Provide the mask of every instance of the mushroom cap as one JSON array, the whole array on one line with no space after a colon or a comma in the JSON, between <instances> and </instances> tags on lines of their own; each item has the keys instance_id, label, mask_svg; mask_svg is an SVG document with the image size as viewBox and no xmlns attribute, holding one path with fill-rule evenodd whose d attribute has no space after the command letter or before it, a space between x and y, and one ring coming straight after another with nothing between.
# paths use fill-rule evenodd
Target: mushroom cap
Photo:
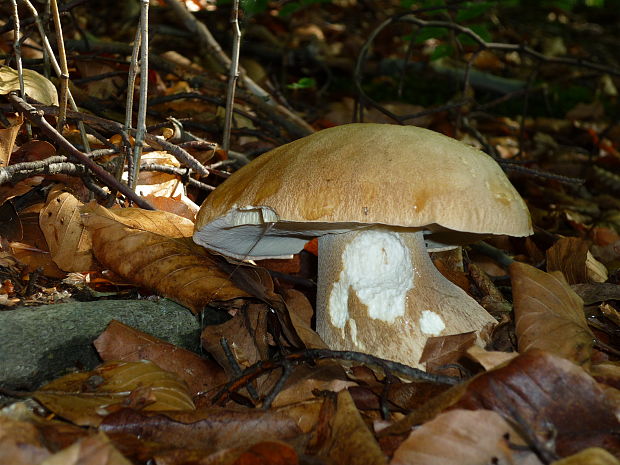
<instances>
[{"instance_id":1,"label":"mushroom cap","mask_svg":"<svg viewBox=\"0 0 620 465\"><path fill-rule=\"evenodd\" d=\"M526 205L496 162L483 152L437 132L413 126L363 123L338 126L320 131L265 153L237 171L209 195L201 207L195 223L194 241L221 254L243 259L284 257L300 251L308 238L377 225L435 232L440 244L455 244L477 239L481 235L498 234L525 236L532 233L531 220Z\"/></svg>"}]
</instances>

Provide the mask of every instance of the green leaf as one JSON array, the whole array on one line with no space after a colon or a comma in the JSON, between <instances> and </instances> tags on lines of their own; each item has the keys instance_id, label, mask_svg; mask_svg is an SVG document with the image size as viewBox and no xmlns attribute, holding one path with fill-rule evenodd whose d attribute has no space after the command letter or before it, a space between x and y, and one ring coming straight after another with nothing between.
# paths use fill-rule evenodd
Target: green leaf
<instances>
[{"instance_id":1,"label":"green leaf","mask_svg":"<svg viewBox=\"0 0 620 465\"><path fill-rule=\"evenodd\" d=\"M317 87L316 86L316 81L314 78L308 77L303 77L296 82L291 84L287 85L287 88L295 90L309 89Z\"/></svg>"},{"instance_id":2,"label":"green leaf","mask_svg":"<svg viewBox=\"0 0 620 465\"><path fill-rule=\"evenodd\" d=\"M415 38L414 43L419 44L417 43L422 43L429 39L435 39L443 37L447 35L448 31L446 28L431 27L427 27L419 30L417 34L415 34Z\"/></svg>"},{"instance_id":3,"label":"green leaf","mask_svg":"<svg viewBox=\"0 0 620 465\"><path fill-rule=\"evenodd\" d=\"M442 44L438 46L437 46L430 56L430 60L432 61L437 60L446 56L448 56L452 54L454 50L452 46L446 44Z\"/></svg>"}]
</instances>

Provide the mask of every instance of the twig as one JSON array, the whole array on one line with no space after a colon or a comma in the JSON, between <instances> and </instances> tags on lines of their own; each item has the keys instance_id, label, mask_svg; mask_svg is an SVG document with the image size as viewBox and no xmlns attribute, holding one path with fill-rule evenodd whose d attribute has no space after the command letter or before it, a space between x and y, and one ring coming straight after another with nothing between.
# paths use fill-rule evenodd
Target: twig
<instances>
[{"instance_id":1,"label":"twig","mask_svg":"<svg viewBox=\"0 0 620 465\"><path fill-rule=\"evenodd\" d=\"M200 44L220 65L225 70L230 69L231 61L223 51L206 26L201 22L197 21L193 15L180 0L169 0L167 4L183 22L188 29L196 35ZM257 98L264 101L269 105L277 107L279 112L295 123L296 126L306 132L303 136L314 132L313 128L299 116L274 101L270 94L263 89L249 77L241 67L239 69L240 78L246 88Z\"/></svg>"},{"instance_id":2,"label":"twig","mask_svg":"<svg viewBox=\"0 0 620 465\"><path fill-rule=\"evenodd\" d=\"M30 0L22 0L35 19L38 31L44 46L44 50L50 58L52 66L56 75L60 77L62 73L61 69L55 56L37 11ZM78 126L80 133L83 147L86 152L90 152L90 148L83 123L79 121ZM73 111L78 111L77 105L69 88L67 92L68 101Z\"/></svg>"},{"instance_id":3,"label":"twig","mask_svg":"<svg viewBox=\"0 0 620 465\"><path fill-rule=\"evenodd\" d=\"M146 121L148 82L148 22L149 0L141 0L140 31L140 90L138 114L136 126L133 159L133 170L129 174L129 178L132 180L130 186L133 190L136 187L141 155L142 153L146 133Z\"/></svg>"},{"instance_id":4,"label":"twig","mask_svg":"<svg viewBox=\"0 0 620 465\"><path fill-rule=\"evenodd\" d=\"M220 344L227 359L230 367L234 375L237 376L241 375L242 371L232 351L229 346L227 338L223 337L220 340ZM252 385L248 384L246 388L251 397L253 401L258 401L258 394Z\"/></svg>"},{"instance_id":5,"label":"twig","mask_svg":"<svg viewBox=\"0 0 620 465\"><path fill-rule=\"evenodd\" d=\"M57 43L61 72L59 76L60 82L59 109L59 115L57 123L57 130L62 133L63 128L65 124L68 98L68 90L69 74L65 49L64 44L64 40L57 0L51 0L51 8L56 34Z\"/></svg>"},{"instance_id":6,"label":"twig","mask_svg":"<svg viewBox=\"0 0 620 465\"><path fill-rule=\"evenodd\" d=\"M200 174L209 175L209 170L190 154L182 148L163 139L145 132L145 141L155 149L165 150L171 153L181 162ZM77 120L81 124L87 123L92 126L96 126L105 130L121 134L123 137L127 137L122 124L115 121L89 114L73 111L69 111L67 115L69 119ZM46 115L58 115L58 107L37 104L33 105L27 104L34 110L42 113ZM135 129L130 132L135 133ZM3 105L0 105L1 110Z\"/></svg>"},{"instance_id":7,"label":"twig","mask_svg":"<svg viewBox=\"0 0 620 465\"><path fill-rule=\"evenodd\" d=\"M185 168L178 168L173 166L169 166L149 163L142 163L140 167L140 171L153 171L165 173L170 174L181 177L183 182L197 188L202 190L211 191L215 190L215 187L209 185L199 181L189 176L189 170Z\"/></svg>"},{"instance_id":8,"label":"twig","mask_svg":"<svg viewBox=\"0 0 620 465\"><path fill-rule=\"evenodd\" d=\"M354 73L355 86L362 101L371 105L389 117L403 125L404 121L402 117L389 111L367 95L362 86L362 69L372 44L378 35L387 27L398 22L405 22L413 24L420 28L442 28L451 30L469 37L478 45L478 53L482 50L497 50L505 52L514 52L528 56L539 63L558 64L585 68L612 75L620 76L620 69L607 66L586 60L563 57L551 57L538 52L530 47L519 44L512 44L492 42L487 42L470 29L455 23L446 21L428 21L417 18L414 14L407 12L389 18L381 23L369 36L362 48L356 62ZM464 84L464 89L467 88L470 74L468 70L471 66L465 71ZM465 101L454 106L462 105Z\"/></svg>"},{"instance_id":9,"label":"twig","mask_svg":"<svg viewBox=\"0 0 620 465\"><path fill-rule=\"evenodd\" d=\"M286 363L293 364L312 362L322 359L337 359L357 362L381 367L386 373L393 372L408 378L451 385L458 384L461 380L453 377L431 374L403 364L383 359L367 354L349 351L336 351L321 349L307 349L300 352L293 353L276 360L266 360L260 361L245 369L240 376L227 383L212 399L212 404L220 404L226 401L231 393L239 389L255 379L270 371L284 367Z\"/></svg>"},{"instance_id":10,"label":"twig","mask_svg":"<svg viewBox=\"0 0 620 465\"><path fill-rule=\"evenodd\" d=\"M222 147L224 151L228 152L230 145L230 138L236 85L239 75L239 59L241 36L238 19L239 4L239 0L233 0L231 15L231 21L233 32L233 46L231 56L231 61L229 73L229 78L226 103L225 120L222 142Z\"/></svg>"},{"instance_id":11,"label":"twig","mask_svg":"<svg viewBox=\"0 0 620 465\"><path fill-rule=\"evenodd\" d=\"M275 385L266 397L264 398L262 407L264 410L268 410L278 394L281 392L293 371L293 364L288 361L289 360L284 359L282 365L283 370L282 374Z\"/></svg>"},{"instance_id":12,"label":"twig","mask_svg":"<svg viewBox=\"0 0 620 465\"><path fill-rule=\"evenodd\" d=\"M126 135L130 132L132 127L133 107L134 96L136 76L138 72L138 59L141 43L141 27L136 28L136 29L129 67L126 101L125 118L123 129ZM136 181L133 166L134 166L133 159L130 154L131 150L131 144L124 142L123 147L125 151L125 155L128 162L128 183L131 189L135 189Z\"/></svg>"},{"instance_id":13,"label":"twig","mask_svg":"<svg viewBox=\"0 0 620 465\"><path fill-rule=\"evenodd\" d=\"M23 76L23 72L21 54L20 26L19 15L17 4L16 0L11 0L13 9L12 12L14 24L14 39L13 48L15 56L16 64L18 75L20 90L19 88L20 96L23 98L25 94L25 88Z\"/></svg>"},{"instance_id":14,"label":"twig","mask_svg":"<svg viewBox=\"0 0 620 465\"><path fill-rule=\"evenodd\" d=\"M43 113L36 110L36 108L29 104L14 93L10 93L8 97L15 109L25 115L27 119L37 126L57 143L59 147L87 167L107 186L111 189L122 193L131 201L132 201L142 208L150 210L155 210L147 201L137 195L125 185L118 182L113 176L98 165L86 155L77 149L45 120Z\"/></svg>"}]
</instances>

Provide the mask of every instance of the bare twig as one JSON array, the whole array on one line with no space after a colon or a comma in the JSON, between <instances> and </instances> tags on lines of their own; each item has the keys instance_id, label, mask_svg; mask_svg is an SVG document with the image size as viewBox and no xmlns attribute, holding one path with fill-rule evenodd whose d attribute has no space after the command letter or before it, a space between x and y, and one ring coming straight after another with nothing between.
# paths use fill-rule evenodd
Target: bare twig
<instances>
[{"instance_id":1,"label":"bare twig","mask_svg":"<svg viewBox=\"0 0 620 465\"><path fill-rule=\"evenodd\" d=\"M16 63L16 67L18 72L18 76L20 89L20 96L23 98L25 94L25 88L23 76L23 72L21 54L21 39L19 15L17 4L16 0L11 0L13 9L12 10L14 25L14 37L13 48L15 56Z\"/></svg>"},{"instance_id":2,"label":"bare twig","mask_svg":"<svg viewBox=\"0 0 620 465\"><path fill-rule=\"evenodd\" d=\"M46 34L41 20L36 9L33 5L30 0L22 0L33 16L40 36L44 46L44 50L50 58L51 60L52 67L57 76L61 76L62 72L57 59L54 54L51 46ZM80 132L82 144L86 152L90 152L90 148L83 123L80 121L78 125ZM68 101L73 111L78 111L78 109L74 99L69 89L67 89L67 93Z\"/></svg>"},{"instance_id":3,"label":"bare twig","mask_svg":"<svg viewBox=\"0 0 620 465\"><path fill-rule=\"evenodd\" d=\"M184 183L202 190L209 191L215 190L215 187L209 185L192 178L189 175L189 170L186 168L178 168L173 166L169 166L149 163L142 163L140 167L140 171L155 171L174 175L180 177Z\"/></svg>"},{"instance_id":4,"label":"bare twig","mask_svg":"<svg viewBox=\"0 0 620 465\"><path fill-rule=\"evenodd\" d=\"M142 208L150 210L155 210L147 201L137 195L125 185L118 182L113 176L98 165L86 155L77 149L45 120L43 113L38 111L31 105L14 93L10 93L8 97L15 109L25 115L27 119L37 126L57 143L60 148L66 152L70 156L75 158L81 163L86 166L106 185L111 189L122 193L131 201L135 203Z\"/></svg>"},{"instance_id":5,"label":"bare twig","mask_svg":"<svg viewBox=\"0 0 620 465\"><path fill-rule=\"evenodd\" d=\"M448 29L457 33L466 35L478 45L477 53L483 50L496 50L506 52L515 52L519 54L528 56L539 63L552 64L558 64L589 69L616 76L620 76L620 69L599 64L591 61L566 57L555 57L547 56L525 45L493 42L487 42L469 28L447 21L429 21L423 20L408 12L404 14L394 16L384 21L370 34L358 56L354 72L354 81L359 95L363 103L367 103L401 124L405 123L403 117L399 116L388 110L368 96L362 86L362 69L368 55L373 42L380 33L389 26L398 22L404 22L412 24L420 28L441 28ZM470 76L470 64L464 73L464 89L467 88ZM458 106L471 102L468 100L451 105ZM419 116L417 115L407 115L407 119ZM445 108L441 108L434 111L441 111ZM513 94L519 95L523 92Z\"/></svg>"},{"instance_id":6,"label":"bare twig","mask_svg":"<svg viewBox=\"0 0 620 465\"><path fill-rule=\"evenodd\" d=\"M68 90L69 74L62 30L62 25L60 19L60 15L57 0L51 0L51 8L56 34L57 43L61 72L59 76L60 82L59 109L60 108L57 124L57 128L59 132L62 132L66 119L66 115L68 98Z\"/></svg>"},{"instance_id":7,"label":"bare twig","mask_svg":"<svg viewBox=\"0 0 620 465\"><path fill-rule=\"evenodd\" d=\"M311 362L322 359L337 359L357 362L381 367L387 373L392 372L413 379L451 385L458 384L461 380L453 377L431 374L403 364L383 359L364 353L348 351L335 351L323 349L306 349L306 350L289 354L277 360L266 360L260 361L245 369L240 376L227 383L212 399L212 404L221 404L227 400L231 392L235 392L257 378L273 370L283 368L288 364L297 364Z\"/></svg>"},{"instance_id":8,"label":"bare twig","mask_svg":"<svg viewBox=\"0 0 620 465\"><path fill-rule=\"evenodd\" d=\"M207 53L217 60L221 67L226 70L230 69L231 61L226 55L208 29L203 23L198 21L180 0L169 0L167 4L183 22L187 28L189 30L196 35L200 45L204 48ZM313 128L299 116L277 103L268 92L263 89L249 77L241 67L239 69L239 76L245 87L256 97L269 105L276 107L278 112L285 116L294 123L300 129L306 133L301 136L314 132Z\"/></svg>"},{"instance_id":9,"label":"bare twig","mask_svg":"<svg viewBox=\"0 0 620 465\"><path fill-rule=\"evenodd\" d=\"M135 190L143 146L146 133L146 121L148 82L148 49L149 45L148 40L148 22L149 0L141 0L140 31L140 92L138 113L134 146L133 161L133 169L129 176L132 180L131 187Z\"/></svg>"},{"instance_id":10,"label":"bare twig","mask_svg":"<svg viewBox=\"0 0 620 465\"><path fill-rule=\"evenodd\" d=\"M241 33L238 20L239 4L239 0L233 0L231 15L231 22L233 30L233 46L231 56L231 61L229 73L229 78L226 103L225 120L222 142L222 149L227 152L230 147L230 138L236 85L239 75L239 58L241 37Z\"/></svg>"},{"instance_id":11,"label":"bare twig","mask_svg":"<svg viewBox=\"0 0 620 465\"><path fill-rule=\"evenodd\" d=\"M220 344L227 359L230 367L233 373L236 377L241 375L242 371L228 343L227 338L223 337L220 340ZM255 389L249 382L246 388L251 397L253 401L258 401L258 394Z\"/></svg>"}]
</instances>

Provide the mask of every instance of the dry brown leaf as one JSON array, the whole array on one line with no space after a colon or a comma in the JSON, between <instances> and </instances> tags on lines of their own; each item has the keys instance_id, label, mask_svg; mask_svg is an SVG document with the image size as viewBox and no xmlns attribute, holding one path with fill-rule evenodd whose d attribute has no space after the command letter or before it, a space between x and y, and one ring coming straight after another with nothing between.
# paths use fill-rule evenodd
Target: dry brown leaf
<instances>
[{"instance_id":1,"label":"dry brown leaf","mask_svg":"<svg viewBox=\"0 0 620 465\"><path fill-rule=\"evenodd\" d=\"M15 140L23 122L23 116L20 115L17 119L11 126L5 129L0 129L0 167L4 167L8 166L13 151Z\"/></svg>"},{"instance_id":2,"label":"dry brown leaf","mask_svg":"<svg viewBox=\"0 0 620 465\"><path fill-rule=\"evenodd\" d=\"M615 457L604 449L594 447L585 449L575 454L560 460L552 462L552 465L620 465L620 461Z\"/></svg>"},{"instance_id":3,"label":"dry brown leaf","mask_svg":"<svg viewBox=\"0 0 620 465\"><path fill-rule=\"evenodd\" d=\"M539 350L530 350L514 359L506 365L478 376L470 381L461 397L451 407L474 410L483 409L494 410L519 425L519 431L541 444L546 444L550 436L554 437L555 451L561 456L569 455L587 447L602 447L614 454L620 454L620 441L618 441L620 405L589 375L582 368L567 360Z\"/></svg>"},{"instance_id":4,"label":"dry brown leaf","mask_svg":"<svg viewBox=\"0 0 620 465\"><path fill-rule=\"evenodd\" d=\"M40 465L131 465L131 462L122 455L114 446L105 434L100 432L100 433L81 439L70 446L58 452L41 463Z\"/></svg>"},{"instance_id":5,"label":"dry brown leaf","mask_svg":"<svg viewBox=\"0 0 620 465\"><path fill-rule=\"evenodd\" d=\"M264 441L247 448L235 461L232 465L298 465L299 461L295 449L286 443L279 441Z\"/></svg>"},{"instance_id":6,"label":"dry brown leaf","mask_svg":"<svg viewBox=\"0 0 620 465\"><path fill-rule=\"evenodd\" d=\"M591 282L605 282L607 279L607 271L605 267L593 257L589 250L590 243L583 239L575 237L564 237L559 240L551 247L547 251L547 271L561 271L565 277L569 284L575 284Z\"/></svg>"},{"instance_id":7,"label":"dry brown leaf","mask_svg":"<svg viewBox=\"0 0 620 465\"><path fill-rule=\"evenodd\" d=\"M125 433L139 436L143 441L152 441L180 448L197 449L213 452L226 448L245 447L264 441L275 440L294 441L301 437L301 431L293 419L274 410L237 410L221 408L210 408L187 412L169 412L165 414L153 414L126 409L108 415L99 428L106 433Z\"/></svg>"},{"instance_id":8,"label":"dry brown leaf","mask_svg":"<svg viewBox=\"0 0 620 465\"><path fill-rule=\"evenodd\" d=\"M177 197L167 197L151 195L148 195L143 198L149 202L152 206L158 210L166 211L187 219L193 222L199 209L199 206L195 204L190 200L185 197L175 196Z\"/></svg>"},{"instance_id":9,"label":"dry brown leaf","mask_svg":"<svg viewBox=\"0 0 620 465\"><path fill-rule=\"evenodd\" d=\"M75 196L56 187L49 193L46 204L39 214L39 222L47 243L53 260L60 269L69 272L87 272L98 268L92 253L92 245L90 235L85 229L80 217L80 209L83 205Z\"/></svg>"},{"instance_id":10,"label":"dry brown leaf","mask_svg":"<svg viewBox=\"0 0 620 465\"><path fill-rule=\"evenodd\" d=\"M138 362L108 362L89 372L74 373L55 380L36 391L32 396L37 400L58 415L80 425L98 425L105 415L117 409L130 405L150 411L175 410L193 410L194 406L187 385L175 375L160 368L149 360Z\"/></svg>"},{"instance_id":11,"label":"dry brown leaf","mask_svg":"<svg viewBox=\"0 0 620 465\"><path fill-rule=\"evenodd\" d=\"M557 271L561 271L569 284L585 283L587 280L585 262L589 246L588 242L580 238L574 237L564 237L559 240L551 247L546 251L547 265L547 272Z\"/></svg>"},{"instance_id":12,"label":"dry brown leaf","mask_svg":"<svg viewBox=\"0 0 620 465\"><path fill-rule=\"evenodd\" d=\"M56 148L50 143L46 141L34 139L23 144L14 152L11 158L11 164L36 161L42 160L56 155Z\"/></svg>"},{"instance_id":13,"label":"dry brown leaf","mask_svg":"<svg viewBox=\"0 0 620 465\"><path fill-rule=\"evenodd\" d=\"M317 455L324 458L329 463L353 465L382 465L387 463L387 459L381 450L375 438L367 426L355 405L348 391L344 390L338 393L336 409L329 421L328 435L319 446Z\"/></svg>"},{"instance_id":14,"label":"dry brown leaf","mask_svg":"<svg viewBox=\"0 0 620 465\"><path fill-rule=\"evenodd\" d=\"M63 272L52 260L49 251L36 248L30 245L19 242L11 242L9 245L13 255L18 261L26 266L25 272L33 272L34 270L41 269L44 276L52 278L57 278L61 279L66 276L66 272Z\"/></svg>"},{"instance_id":15,"label":"dry brown leaf","mask_svg":"<svg viewBox=\"0 0 620 465\"><path fill-rule=\"evenodd\" d=\"M201 343L203 348L212 355L231 377L235 374L231 367L226 354L221 344L221 339L225 338L234 357L241 369L246 368L260 360L268 358L267 310L263 304L249 304L231 319L221 324L205 326L201 334Z\"/></svg>"},{"instance_id":16,"label":"dry brown leaf","mask_svg":"<svg viewBox=\"0 0 620 465\"><path fill-rule=\"evenodd\" d=\"M518 353L514 352L488 351L476 345L474 345L467 350L467 354L474 360L479 363L488 371L518 356Z\"/></svg>"},{"instance_id":17,"label":"dry brown leaf","mask_svg":"<svg viewBox=\"0 0 620 465\"><path fill-rule=\"evenodd\" d=\"M594 340L594 336L588 327L583 310L583 301L570 287L560 272L546 273L524 263L514 262L509 267L513 288L516 331L520 353L535 348L545 350L561 356L580 364L589 364Z\"/></svg>"},{"instance_id":18,"label":"dry brown leaf","mask_svg":"<svg viewBox=\"0 0 620 465\"><path fill-rule=\"evenodd\" d=\"M304 294L294 289L283 290L282 294L289 312L291 321L297 333L307 348L328 349L327 345L323 342L319 335L311 328L311 323L314 312L312 306Z\"/></svg>"},{"instance_id":19,"label":"dry brown leaf","mask_svg":"<svg viewBox=\"0 0 620 465\"><path fill-rule=\"evenodd\" d=\"M327 391L338 392L344 389L357 385L355 382L348 380L345 372L341 365L331 360L321 360L316 362L314 366L300 365L296 366L288 380L286 385L278 394L273 401L272 406L277 407L294 404L315 398L315 391Z\"/></svg>"},{"instance_id":20,"label":"dry brown leaf","mask_svg":"<svg viewBox=\"0 0 620 465\"><path fill-rule=\"evenodd\" d=\"M167 212L142 210L136 208L116 210L109 210L92 203L83 208L83 222L92 234L94 256L103 264L119 275L139 285L149 288L186 306L198 313L212 300L227 300L250 295L234 285L230 280L228 275L219 269L213 257L191 240L193 226L190 221Z\"/></svg>"},{"instance_id":21,"label":"dry brown leaf","mask_svg":"<svg viewBox=\"0 0 620 465\"><path fill-rule=\"evenodd\" d=\"M474 344L476 340L476 334L473 332L459 334L433 337L428 338L424 347L420 360L421 364L426 363L426 368L428 372L438 373L451 376L460 376L458 368L445 367L448 365L455 363L465 354L466 350Z\"/></svg>"},{"instance_id":22,"label":"dry brown leaf","mask_svg":"<svg viewBox=\"0 0 620 465\"><path fill-rule=\"evenodd\" d=\"M150 360L164 370L174 373L187 383L192 395L205 391L209 391L225 383L227 378L223 370L219 365L192 352L178 347L116 321L112 321L101 335L93 342L101 358L105 361L119 360L124 361L131 361Z\"/></svg>"},{"instance_id":23,"label":"dry brown leaf","mask_svg":"<svg viewBox=\"0 0 620 465\"><path fill-rule=\"evenodd\" d=\"M585 305L590 305L598 302L602 302L608 300L620 300L620 285L611 283L593 283L591 284L580 284L572 285L571 287L583 300Z\"/></svg>"},{"instance_id":24,"label":"dry brown leaf","mask_svg":"<svg viewBox=\"0 0 620 465\"><path fill-rule=\"evenodd\" d=\"M620 362L616 361L615 362L609 361L593 365L590 369L590 373L598 382L615 388L620 390Z\"/></svg>"},{"instance_id":25,"label":"dry brown leaf","mask_svg":"<svg viewBox=\"0 0 620 465\"><path fill-rule=\"evenodd\" d=\"M42 438L40 433L32 423L18 419L12 418L0 411L0 464L23 465L30 465L39 463L50 455L50 453L42 442Z\"/></svg>"},{"instance_id":26,"label":"dry brown leaf","mask_svg":"<svg viewBox=\"0 0 620 465\"><path fill-rule=\"evenodd\" d=\"M456 409L439 415L434 419L414 430L395 452L390 465L406 465L419 463L426 465L486 465L491 463L501 465L539 465L543 464L530 449L519 451L518 447L526 445L523 440L498 413L488 410L471 411Z\"/></svg>"}]
</instances>

